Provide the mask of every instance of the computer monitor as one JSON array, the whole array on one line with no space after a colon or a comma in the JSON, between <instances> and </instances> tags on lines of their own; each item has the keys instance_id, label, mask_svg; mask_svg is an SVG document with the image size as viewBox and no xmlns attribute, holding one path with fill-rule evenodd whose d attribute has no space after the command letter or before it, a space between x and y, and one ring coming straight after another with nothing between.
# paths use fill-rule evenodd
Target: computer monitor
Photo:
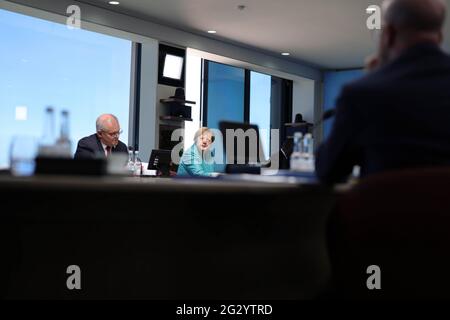
<instances>
[{"instance_id":1,"label":"computer monitor","mask_svg":"<svg viewBox=\"0 0 450 320\"><path fill-rule=\"evenodd\" d=\"M160 172L164 176L169 176L170 174L171 158L171 151L169 150L154 149L151 153L148 165L148 170L156 170Z\"/></svg>"},{"instance_id":2,"label":"computer monitor","mask_svg":"<svg viewBox=\"0 0 450 320\"><path fill-rule=\"evenodd\" d=\"M167 54L166 55L164 60L163 77L179 80L180 80L182 75L184 59L183 57Z\"/></svg>"},{"instance_id":3,"label":"computer monitor","mask_svg":"<svg viewBox=\"0 0 450 320\"><path fill-rule=\"evenodd\" d=\"M219 122L219 128L222 134L223 143L223 152L226 163L227 164L226 171L230 173L234 172L251 173L259 173L261 165L265 164L265 157L262 143L260 137L258 126L254 124L224 121ZM227 130L231 130L228 135L227 137Z\"/></svg>"},{"instance_id":4,"label":"computer monitor","mask_svg":"<svg viewBox=\"0 0 450 320\"><path fill-rule=\"evenodd\" d=\"M184 87L185 79L185 75L184 68L185 70L186 50L184 49L178 48L160 44L159 47L159 56L158 79L158 83L171 86L180 87Z\"/></svg>"}]
</instances>

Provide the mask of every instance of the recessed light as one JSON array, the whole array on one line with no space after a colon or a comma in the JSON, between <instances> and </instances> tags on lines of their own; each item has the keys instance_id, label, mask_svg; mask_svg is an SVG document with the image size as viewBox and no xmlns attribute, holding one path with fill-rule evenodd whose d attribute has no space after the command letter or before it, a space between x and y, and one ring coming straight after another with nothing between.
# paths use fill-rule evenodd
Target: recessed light
<instances>
[{"instance_id":1,"label":"recessed light","mask_svg":"<svg viewBox=\"0 0 450 320\"><path fill-rule=\"evenodd\" d=\"M286 52L282 52L284 53L281 53L281 55L286 56L290 56L290 53Z\"/></svg>"},{"instance_id":2,"label":"recessed light","mask_svg":"<svg viewBox=\"0 0 450 320\"><path fill-rule=\"evenodd\" d=\"M118 5L121 3L118 1L109 1L108 3L111 5Z\"/></svg>"},{"instance_id":3,"label":"recessed light","mask_svg":"<svg viewBox=\"0 0 450 320\"><path fill-rule=\"evenodd\" d=\"M208 30L207 32L211 34L215 34L218 32L215 30Z\"/></svg>"}]
</instances>

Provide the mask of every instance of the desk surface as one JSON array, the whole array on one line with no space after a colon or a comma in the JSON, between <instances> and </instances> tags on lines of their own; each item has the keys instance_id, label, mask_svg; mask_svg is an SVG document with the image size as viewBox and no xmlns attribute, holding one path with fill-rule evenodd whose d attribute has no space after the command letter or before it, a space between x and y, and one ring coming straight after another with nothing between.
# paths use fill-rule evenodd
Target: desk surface
<instances>
[{"instance_id":1,"label":"desk surface","mask_svg":"<svg viewBox=\"0 0 450 320\"><path fill-rule=\"evenodd\" d=\"M237 175L225 177L218 179L155 178L151 177L94 177L72 176L38 176L22 178L23 177L13 177L4 175L0 177L0 187L13 188L61 188L65 189L78 188L86 188L91 190L100 189L106 191L120 190L127 191L146 190L150 191L154 190L176 192L198 192L200 191L208 193L213 192L242 192L246 193L263 192L281 192L289 190L304 190L329 191L329 188L316 183L312 183L295 177L278 177L247 175Z\"/></svg>"},{"instance_id":2,"label":"desk surface","mask_svg":"<svg viewBox=\"0 0 450 320\"><path fill-rule=\"evenodd\" d=\"M2 206L0 229L0 250L3 260L0 266L0 297L13 298L104 299L130 298L143 299L300 299L311 298L318 294L330 277L330 268L326 249L325 232L326 219L334 201L334 190L317 184L301 184L281 180L270 183L257 177L235 180L171 179L94 177L43 177L17 178L2 176L0 180L0 199ZM82 269L84 289L78 293L65 289L67 266L77 263Z\"/></svg>"}]
</instances>

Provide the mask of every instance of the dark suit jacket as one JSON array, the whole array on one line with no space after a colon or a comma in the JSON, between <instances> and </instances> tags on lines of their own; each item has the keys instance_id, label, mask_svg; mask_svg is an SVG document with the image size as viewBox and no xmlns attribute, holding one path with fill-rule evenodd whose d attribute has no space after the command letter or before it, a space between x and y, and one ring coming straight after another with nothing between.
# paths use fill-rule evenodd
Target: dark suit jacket
<instances>
[{"instance_id":1,"label":"dark suit jacket","mask_svg":"<svg viewBox=\"0 0 450 320\"><path fill-rule=\"evenodd\" d=\"M87 137L82 138L78 143L76 152L74 156L75 159L92 159L105 157L105 153L100 140L99 139L96 134L94 134ZM128 154L128 148L123 142L119 141L118 145L114 148L112 150L113 153L120 152Z\"/></svg>"},{"instance_id":2,"label":"dark suit jacket","mask_svg":"<svg viewBox=\"0 0 450 320\"><path fill-rule=\"evenodd\" d=\"M335 122L329 137L319 149L316 155L316 173L323 182L337 182L345 179L351 172L354 165L361 165L361 176L389 170L411 167L442 165L450 164L450 57L433 44L423 43L408 50L395 60L371 74L346 86L338 99Z\"/></svg>"}]
</instances>

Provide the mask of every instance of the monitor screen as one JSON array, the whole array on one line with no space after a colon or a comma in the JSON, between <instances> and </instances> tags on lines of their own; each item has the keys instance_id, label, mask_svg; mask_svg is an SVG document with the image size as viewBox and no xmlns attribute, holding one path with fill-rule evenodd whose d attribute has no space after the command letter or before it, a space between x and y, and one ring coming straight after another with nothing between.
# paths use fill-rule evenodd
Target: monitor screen
<instances>
[{"instance_id":1,"label":"monitor screen","mask_svg":"<svg viewBox=\"0 0 450 320\"><path fill-rule=\"evenodd\" d=\"M164 62L163 75L164 77L173 79L180 80L182 76L184 58L180 56L170 55L172 54L166 54Z\"/></svg>"},{"instance_id":2,"label":"monitor screen","mask_svg":"<svg viewBox=\"0 0 450 320\"><path fill-rule=\"evenodd\" d=\"M171 151L169 150L164 150L154 149L151 153L148 165L148 170L156 170L160 171L163 175L169 175L169 171L171 164Z\"/></svg>"},{"instance_id":3,"label":"monitor screen","mask_svg":"<svg viewBox=\"0 0 450 320\"><path fill-rule=\"evenodd\" d=\"M226 161L226 164L247 165L261 164L261 162L265 161L265 157L262 143L261 142L258 125L234 122L222 121L219 124L220 131L222 134L224 153Z\"/></svg>"},{"instance_id":4,"label":"monitor screen","mask_svg":"<svg viewBox=\"0 0 450 320\"><path fill-rule=\"evenodd\" d=\"M159 46L158 69L158 83L161 84L171 86L180 87L185 88L185 75L186 49L179 48L161 44Z\"/></svg>"}]
</instances>

